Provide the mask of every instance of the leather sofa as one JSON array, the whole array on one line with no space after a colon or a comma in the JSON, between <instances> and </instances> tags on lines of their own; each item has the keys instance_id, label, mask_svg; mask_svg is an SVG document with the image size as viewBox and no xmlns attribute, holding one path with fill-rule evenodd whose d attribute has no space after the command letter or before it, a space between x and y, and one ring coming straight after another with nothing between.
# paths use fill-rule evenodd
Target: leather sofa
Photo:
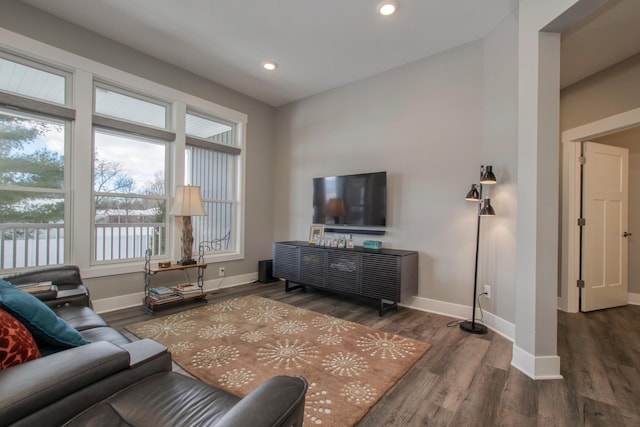
<instances>
[{"instance_id":1,"label":"leather sofa","mask_svg":"<svg viewBox=\"0 0 640 427\"><path fill-rule=\"evenodd\" d=\"M4 277L2 279L14 285L51 281L58 290L37 294L37 297L52 309L55 314L80 333L84 339L90 342L107 341L117 345L128 344L130 340L114 328L109 327L107 323L97 314L92 310L89 289L83 283L78 266L68 265L37 269ZM58 351L61 349L40 344L39 349L42 354L47 355Z\"/></svg>"},{"instance_id":2,"label":"leather sofa","mask_svg":"<svg viewBox=\"0 0 640 427\"><path fill-rule=\"evenodd\" d=\"M265 382L248 395L241 399L227 392L176 372L172 372L171 355L163 345L148 339L130 342L123 334L108 326L100 316L78 298L61 302L51 298L45 301L57 315L79 331L89 344L52 352L44 349L42 357L0 371L0 426L102 426L107 425L130 426L207 426L302 427L307 382L302 378L293 376L276 376ZM67 288L83 286L77 267L55 267L3 278L13 284L52 280ZM85 303L89 302L87 289Z\"/></svg>"}]
</instances>

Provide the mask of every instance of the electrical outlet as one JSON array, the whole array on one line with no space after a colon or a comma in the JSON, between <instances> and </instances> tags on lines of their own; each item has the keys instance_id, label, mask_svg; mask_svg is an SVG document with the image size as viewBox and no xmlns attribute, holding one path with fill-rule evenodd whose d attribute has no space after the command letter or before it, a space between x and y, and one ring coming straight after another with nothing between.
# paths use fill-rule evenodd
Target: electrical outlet
<instances>
[{"instance_id":1,"label":"electrical outlet","mask_svg":"<svg viewBox=\"0 0 640 427\"><path fill-rule=\"evenodd\" d=\"M225 267L219 267L218 272L219 277L224 277L225 275Z\"/></svg>"},{"instance_id":2,"label":"electrical outlet","mask_svg":"<svg viewBox=\"0 0 640 427\"><path fill-rule=\"evenodd\" d=\"M490 299L491 297L491 286L485 284L484 287L484 293L485 293L487 298Z\"/></svg>"}]
</instances>

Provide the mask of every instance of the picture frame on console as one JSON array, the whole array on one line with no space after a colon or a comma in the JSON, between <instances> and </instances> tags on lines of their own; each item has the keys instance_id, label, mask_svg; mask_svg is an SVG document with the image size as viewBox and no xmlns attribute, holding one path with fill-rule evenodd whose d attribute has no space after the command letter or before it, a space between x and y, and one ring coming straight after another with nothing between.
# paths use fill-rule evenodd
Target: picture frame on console
<instances>
[{"instance_id":1,"label":"picture frame on console","mask_svg":"<svg viewBox=\"0 0 640 427\"><path fill-rule=\"evenodd\" d=\"M324 233L324 226L322 225L312 225L310 228L309 241L307 242L317 244L323 239Z\"/></svg>"}]
</instances>

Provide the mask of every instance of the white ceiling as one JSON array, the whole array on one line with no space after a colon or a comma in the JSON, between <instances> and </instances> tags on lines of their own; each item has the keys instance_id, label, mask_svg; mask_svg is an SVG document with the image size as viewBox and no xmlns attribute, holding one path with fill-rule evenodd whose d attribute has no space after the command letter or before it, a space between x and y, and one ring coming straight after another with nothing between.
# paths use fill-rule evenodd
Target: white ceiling
<instances>
[{"instance_id":1,"label":"white ceiling","mask_svg":"<svg viewBox=\"0 0 640 427\"><path fill-rule=\"evenodd\" d=\"M93 0L21 0L28 4L126 45L274 106L278 106L349 83L483 37L516 7L518 0L396 0L401 4L398 13L391 17L380 17L375 8L381 0ZM640 0L611 0L599 13L603 18L593 19L567 34L563 41L563 87L640 51ZM275 72L266 72L260 67L264 60L275 60L280 66ZM629 36L622 36L621 25L630 25Z\"/></svg>"}]
</instances>

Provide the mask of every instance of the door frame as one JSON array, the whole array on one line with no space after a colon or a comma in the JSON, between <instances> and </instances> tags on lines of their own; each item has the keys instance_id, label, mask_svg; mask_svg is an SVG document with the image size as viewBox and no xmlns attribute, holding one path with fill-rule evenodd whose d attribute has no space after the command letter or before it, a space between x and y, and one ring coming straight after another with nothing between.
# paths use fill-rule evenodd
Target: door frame
<instances>
[{"instance_id":1,"label":"door frame","mask_svg":"<svg viewBox=\"0 0 640 427\"><path fill-rule=\"evenodd\" d=\"M558 298L558 309L571 313L579 312L579 299L580 293L578 288L580 243L577 221L580 211L581 195L579 158L581 151L581 142L640 126L640 108L631 110L562 132L561 138L562 144L562 181L561 192L562 196L561 233L560 294Z\"/></svg>"}]
</instances>

